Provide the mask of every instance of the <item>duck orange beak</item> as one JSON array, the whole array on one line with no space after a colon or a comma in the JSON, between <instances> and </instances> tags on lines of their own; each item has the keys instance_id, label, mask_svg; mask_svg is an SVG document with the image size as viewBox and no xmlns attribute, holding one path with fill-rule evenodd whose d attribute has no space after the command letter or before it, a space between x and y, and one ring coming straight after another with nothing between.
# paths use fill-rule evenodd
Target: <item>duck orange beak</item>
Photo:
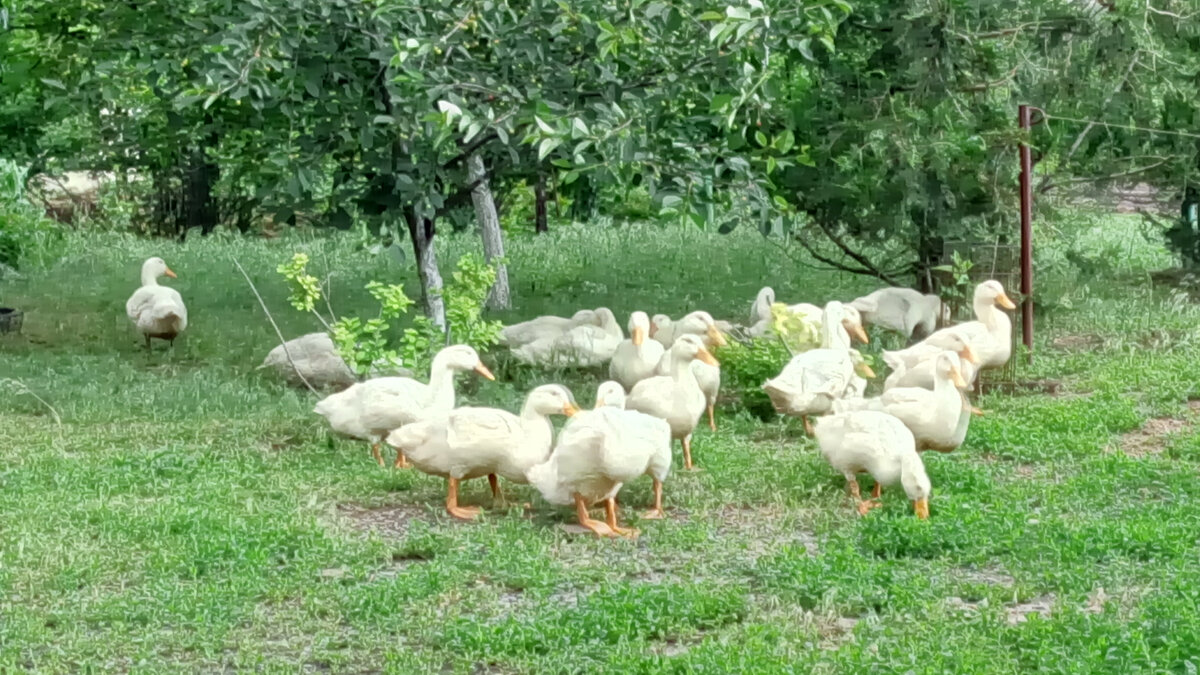
<instances>
[{"instance_id":1,"label":"duck orange beak","mask_svg":"<svg viewBox=\"0 0 1200 675\"><path fill-rule=\"evenodd\" d=\"M996 298L997 304L1004 308L1009 310L1016 309L1016 306L1006 293L1002 292Z\"/></svg>"},{"instance_id":2,"label":"duck orange beak","mask_svg":"<svg viewBox=\"0 0 1200 675\"><path fill-rule=\"evenodd\" d=\"M929 513L928 498L922 498L914 502L914 512L917 518L923 520L928 519Z\"/></svg>"},{"instance_id":3,"label":"duck orange beak","mask_svg":"<svg viewBox=\"0 0 1200 675\"><path fill-rule=\"evenodd\" d=\"M172 278L177 278L177 275L170 268L166 268L164 274L169 277Z\"/></svg>"},{"instance_id":4,"label":"duck orange beak","mask_svg":"<svg viewBox=\"0 0 1200 675\"><path fill-rule=\"evenodd\" d=\"M492 372L485 366L481 362L473 369L478 373L487 379L493 381L496 379Z\"/></svg>"},{"instance_id":5,"label":"duck orange beak","mask_svg":"<svg viewBox=\"0 0 1200 675\"><path fill-rule=\"evenodd\" d=\"M727 341L715 325L709 325L706 332L709 341L711 345L720 346L727 346Z\"/></svg>"},{"instance_id":6,"label":"duck orange beak","mask_svg":"<svg viewBox=\"0 0 1200 675\"><path fill-rule=\"evenodd\" d=\"M957 367L952 367L950 373L951 379L955 386L960 389L964 389L968 386Z\"/></svg>"},{"instance_id":7,"label":"duck orange beak","mask_svg":"<svg viewBox=\"0 0 1200 675\"><path fill-rule=\"evenodd\" d=\"M867 379L872 379L876 376L873 370L865 363L860 363L855 366L855 370L859 373L859 375Z\"/></svg>"},{"instance_id":8,"label":"duck orange beak","mask_svg":"<svg viewBox=\"0 0 1200 675\"><path fill-rule=\"evenodd\" d=\"M970 406L969 408L972 414L979 416L983 416L985 412L975 406Z\"/></svg>"},{"instance_id":9,"label":"duck orange beak","mask_svg":"<svg viewBox=\"0 0 1200 675\"><path fill-rule=\"evenodd\" d=\"M700 361L709 365L719 367L720 365L719 361L706 349L702 349L697 352L696 357Z\"/></svg>"},{"instance_id":10,"label":"duck orange beak","mask_svg":"<svg viewBox=\"0 0 1200 675\"><path fill-rule=\"evenodd\" d=\"M633 345L638 346L642 345L647 337L645 329L644 329L639 326L633 329L631 340ZM653 330L652 326L651 330Z\"/></svg>"},{"instance_id":11,"label":"duck orange beak","mask_svg":"<svg viewBox=\"0 0 1200 675\"><path fill-rule=\"evenodd\" d=\"M869 344L869 338L861 324L855 323L848 321L843 321L843 325L851 335L863 344Z\"/></svg>"},{"instance_id":12,"label":"duck orange beak","mask_svg":"<svg viewBox=\"0 0 1200 675\"><path fill-rule=\"evenodd\" d=\"M563 414L568 418L580 412L580 408L573 403L566 403L563 407Z\"/></svg>"},{"instance_id":13,"label":"duck orange beak","mask_svg":"<svg viewBox=\"0 0 1200 675\"><path fill-rule=\"evenodd\" d=\"M970 363L974 364L978 364L978 358L975 353L971 348L969 344L964 344L963 349L958 352L959 356Z\"/></svg>"}]
</instances>

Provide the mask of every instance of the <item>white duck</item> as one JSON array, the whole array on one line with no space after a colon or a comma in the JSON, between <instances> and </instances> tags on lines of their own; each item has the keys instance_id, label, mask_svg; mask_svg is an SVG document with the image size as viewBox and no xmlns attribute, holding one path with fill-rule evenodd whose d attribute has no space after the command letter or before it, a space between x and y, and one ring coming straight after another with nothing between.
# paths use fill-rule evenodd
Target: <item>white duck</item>
<instances>
[{"instance_id":1,"label":"white duck","mask_svg":"<svg viewBox=\"0 0 1200 675\"><path fill-rule=\"evenodd\" d=\"M383 466L380 444L391 431L413 422L426 415L449 411L455 407L454 377L456 372L473 370L490 380L496 379L482 363L476 351L467 345L455 345L442 349L432 361L429 385L404 377L382 377L355 384L341 392L328 396L317 403L313 411L326 418L333 430L340 434L370 441L376 461ZM397 457L396 466L406 467L407 463L402 454Z\"/></svg>"},{"instance_id":2,"label":"white duck","mask_svg":"<svg viewBox=\"0 0 1200 675\"><path fill-rule=\"evenodd\" d=\"M715 416L715 404L719 395L721 380L720 367L696 360L691 360L690 366L704 395L710 430L716 431ZM726 346L728 343L718 326L718 322L704 323L709 318L706 312L696 312L674 326L675 340L682 334L692 334L701 338L709 351L716 347ZM655 375L666 376L672 372L673 353L668 349L662 355L655 371ZM699 331L701 325L705 326L703 332Z\"/></svg>"},{"instance_id":3,"label":"white duck","mask_svg":"<svg viewBox=\"0 0 1200 675\"><path fill-rule=\"evenodd\" d=\"M690 334L705 337L710 345L725 345L725 340L717 326L717 323L708 312L700 311L694 311L677 321L672 321L667 315L659 314L653 317L649 335L668 350L681 335Z\"/></svg>"},{"instance_id":4,"label":"white duck","mask_svg":"<svg viewBox=\"0 0 1200 675\"><path fill-rule=\"evenodd\" d=\"M600 322L598 326L586 324L577 326L556 337L544 337L511 350L513 354L520 362L550 366L594 367L609 362L624 337L623 332L612 311L607 308L600 308L594 311Z\"/></svg>"},{"instance_id":5,"label":"white duck","mask_svg":"<svg viewBox=\"0 0 1200 675\"><path fill-rule=\"evenodd\" d=\"M299 385L306 381L315 388L344 388L355 384L357 379L337 350L329 334L324 332L317 332L304 335L277 346L272 349L259 367L261 369L270 368L285 378L290 384Z\"/></svg>"},{"instance_id":6,"label":"white duck","mask_svg":"<svg viewBox=\"0 0 1200 675\"><path fill-rule=\"evenodd\" d=\"M1006 309L1014 309L1015 305L1007 296L1001 284L994 279L979 283L974 292L973 308L977 319L936 331L917 345L904 350L884 353L886 358L897 358L902 360L907 367L915 366L927 352L922 352L921 348L937 347L954 350L957 343L955 337L967 343L978 360L979 370L1004 366L1011 354L1011 321L1007 315L998 309L997 305Z\"/></svg>"},{"instance_id":7,"label":"white duck","mask_svg":"<svg viewBox=\"0 0 1200 675\"><path fill-rule=\"evenodd\" d=\"M160 257L152 257L143 262L141 273L141 287L136 290L127 301L126 310L128 318L133 321L139 332L145 337L146 348L150 350L151 338L167 340L172 346L176 337L186 329L188 316L186 307L181 296L175 289L159 285L158 278L164 275L176 279L176 275Z\"/></svg>"},{"instance_id":8,"label":"white duck","mask_svg":"<svg viewBox=\"0 0 1200 675\"><path fill-rule=\"evenodd\" d=\"M916 362L911 366L907 365L904 359L890 352L883 352L884 362L893 370L884 383L884 391L897 387L922 387L932 390L935 380L936 360L940 354L949 352L959 356L959 372L968 385L972 384L976 371L977 357L967 341L959 334L950 334L944 343L948 348L920 343L912 347L908 357Z\"/></svg>"},{"instance_id":9,"label":"white duck","mask_svg":"<svg viewBox=\"0 0 1200 675\"><path fill-rule=\"evenodd\" d=\"M551 503L561 505L575 504L580 524L601 536L632 535L637 532L618 527L615 496L624 484L647 474L654 480L654 507L643 517L662 518L662 485L669 474L671 462L671 429L664 420L634 411L624 410L625 392L619 383L611 381L599 385L595 410L576 414L564 427L548 460L529 469L528 481ZM588 515L587 507L599 501L605 501L606 522L592 520Z\"/></svg>"},{"instance_id":10,"label":"white duck","mask_svg":"<svg viewBox=\"0 0 1200 675\"><path fill-rule=\"evenodd\" d=\"M689 364L694 358L713 366L720 366L718 362L706 348L702 340L694 334L684 334L671 347L672 357L670 376L657 376L641 381L635 385L626 402L627 408L645 413L667 421L670 426L673 439L679 439L682 445L686 469L693 469L690 442L696 425L706 406L705 397Z\"/></svg>"},{"instance_id":11,"label":"white duck","mask_svg":"<svg viewBox=\"0 0 1200 675\"><path fill-rule=\"evenodd\" d=\"M851 306L858 310L867 324L878 325L900 333L907 338L928 336L936 330L939 320L944 324L950 320L950 308L936 294L922 294L914 289L899 287L891 287L880 289L852 301Z\"/></svg>"},{"instance_id":12,"label":"white duck","mask_svg":"<svg viewBox=\"0 0 1200 675\"><path fill-rule=\"evenodd\" d=\"M556 338L571 329L583 325L599 325L599 318L594 310L584 309L575 313L572 317L568 318L549 315L504 327L500 334L500 344L512 348L544 338Z\"/></svg>"},{"instance_id":13,"label":"white duck","mask_svg":"<svg viewBox=\"0 0 1200 675\"><path fill-rule=\"evenodd\" d=\"M864 515L872 508L881 504L862 500L856 473L868 472L875 480L872 498L879 499L883 486L900 483L914 506L915 515L922 520L928 518L928 501L931 494L931 485L922 461L916 450L913 434L899 419L886 413L868 410L826 416L816 419L814 434L821 452L830 465L845 476L851 496L858 501L858 512Z\"/></svg>"},{"instance_id":14,"label":"white duck","mask_svg":"<svg viewBox=\"0 0 1200 675\"><path fill-rule=\"evenodd\" d=\"M663 345L655 340L647 340L650 324L649 318L645 312L637 311L631 315L629 322L630 339L622 341L617 347L609 364L609 377L621 384L628 392L638 382L656 374L656 369L665 352Z\"/></svg>"},{"instance_id":15,"label":"white duck","mask_svg":"<svg viewBox=\"0 0 1200 675\"><path fill-rule=\"evenodd\" d=\"M913 434L918 451L929 449L947 452L957 449L966 436L964 427L962 437L958 436L960 420L964 415L964 397L960 390L967 386L959 371L959 358L952 352L944 351L935 358L935 380L933 390L919 387L900 387L887 390L879 398L834 402L833 409L834 414L856 410L876 410L885 412L901 420Z\"/></svg>"},{"instance_id":16,"label":"white duck","mask_svg":"<svg viewBox=\"0 0 1200 675\"><path fill-rule=\"evenodd\" d=\"M451 516L462 519L472 519L480 512L477 507L458 506L459 482L487 475L495 504L502 501L497 475L518 483L526 483L528 469L547 460L551 449L554 430L548 416L556 414L573 415L579 410L572 395L564 386L551 384L539 386L529 393L519 416L500 409L476 407L462 407L409 424L388 434L387 442L398 450L398 459L406 455L414 467L425 473L446 478L448 483L446 510Z\"/></svg>"},{"instance_id":17,"label":"white duck","mask_svg":"<svg viewBox=\"0 0 1200 675\"><path fill-rule=\"evenodd\" d=\"M851 349L848 336L842 325L843 304L832 300L823 310L826 320L822 324L822 347L801 353L792 358L778 376L764 383L763 387L778 412L803 418L806 430L811 433L812 427L807 416L829 412L834 400L845 396L848 388L855 384L853 378L857 376L873 378L874 374L857 350Z\"/></svg>"},{"instance_id":18,"label":"white duck","mask_svg":"<svg viewBox=\"0 0 1200 675\"><path fill-rule=\"evenodd\" d=\"M768 286L760 289L751 308L749 326L753 327L763 322L770 322L772 318L771 307L776 301L774 289Z\"/></svg>"}]
</instances>

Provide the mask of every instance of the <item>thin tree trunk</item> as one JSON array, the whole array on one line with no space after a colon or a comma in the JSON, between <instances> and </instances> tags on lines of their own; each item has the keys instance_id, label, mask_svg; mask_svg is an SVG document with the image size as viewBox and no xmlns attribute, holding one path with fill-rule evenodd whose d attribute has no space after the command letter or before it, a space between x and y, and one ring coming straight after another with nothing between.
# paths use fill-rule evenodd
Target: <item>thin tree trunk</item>
<instances>
[{"instance_id":1,"label":"thin tree trunk","mask_svg":"<svg viewBox=\"0 0 1200 675\"><path fill-rule=\"evenodd\" d=\"M504 257L503 239L499 220L483 160L477 152L467 158L468 180L472 186L472 199L475 209L484 248L485 260L496 267L496 280L488 296L487 307L494 309L506 309L510 307L510 291L506 267L502 261Z\"/></svg>"},{"instance_id":2,"label":"thin tree trunk","mask_svg":"<svg viewBox=\"0 0 1200 675\"><path fill-rule=\"evenodd\" d=\"M443 284L437 261L435 248L433 244L434 232L432 219L419 217L414 206L408 206L405 210L405 218L409 232L417 265L423 305L425 313L439 329L446 331L445 308L442 293Z\"/></svg>"},{"instance_id":3,"label":"thin tree trunk","mask_svg":"<svg viewBox=\"0 0 1200 675\"><path fill-rule=\"evenodd\" d=\"M544 171L539 170L535 187L535 230L537 234L548 233L547 207L546 177Z\"/></svg>"}]
</instances>

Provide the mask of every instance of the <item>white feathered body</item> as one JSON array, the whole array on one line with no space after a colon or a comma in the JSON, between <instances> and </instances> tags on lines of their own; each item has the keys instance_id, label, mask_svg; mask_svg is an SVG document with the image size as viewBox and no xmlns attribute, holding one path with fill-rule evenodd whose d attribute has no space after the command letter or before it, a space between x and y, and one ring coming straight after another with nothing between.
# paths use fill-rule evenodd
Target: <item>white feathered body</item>
<instances>
[{"instance_id":1,"label":"white feathered body","mask_svg":"<svg viewBox=\"0 0 1200 675\"><path fill-rule=\"evenodd\" d=\"M188 316L186 307L181 296L175 289L155 284L151 285L144 285L134 292L126 304L127 317L134 322L138 330L142 335L155 338L172 339L184 331L187 326Z\"/></svg>"},{"instance_id":2,"label":"white feathered body","mask_svg":"<svg viewBox=\"0 0 1200 675\"><path fill-rule=\"evenodd\" d=\"M554 451L546 462L533 466L528 473L529 482L552 504L569 505L576 493L592 503L615 496L623 485L647 474L659 481L665 481L670 471L672 434L668 422L639 412L610 407L603 407L578 414L569 421L560 434Z\"/></svg>"}]
</instances>

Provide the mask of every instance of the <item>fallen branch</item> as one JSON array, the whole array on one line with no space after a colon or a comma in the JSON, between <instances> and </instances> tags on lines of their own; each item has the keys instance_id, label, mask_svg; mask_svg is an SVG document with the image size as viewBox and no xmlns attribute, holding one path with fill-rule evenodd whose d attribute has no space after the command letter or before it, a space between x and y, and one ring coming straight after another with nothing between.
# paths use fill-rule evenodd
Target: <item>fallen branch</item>
<instances>
[{"instance_id":1,"label":"fallen branch","mask_svg":"<svg viewBox=\"0 0 1200 675\"><path fill-rule=\"evenodd\" d=\"M8 386L15 390L17 395L28 395L34 398L50 411L54 418L56 425L61 426L62 424L61 417L54 407L30 389L23 381L16 379L0 379L0 384Z\"/></svg>"},{"instance_id":2,"label":"fallen branch","mask_svg":"<svg viewBox=\"0 0 1200 675\"><path fill-rule=\"evenodd\" d=\"M234 257L232 261L247 282L263 310L266 316L276 333L287 358L294 371L306 387L315 395L321 395L313 386L303 375L297 367L288 347L287 342L256 287L238 260Z\"/></svg>"}]
</instances>

